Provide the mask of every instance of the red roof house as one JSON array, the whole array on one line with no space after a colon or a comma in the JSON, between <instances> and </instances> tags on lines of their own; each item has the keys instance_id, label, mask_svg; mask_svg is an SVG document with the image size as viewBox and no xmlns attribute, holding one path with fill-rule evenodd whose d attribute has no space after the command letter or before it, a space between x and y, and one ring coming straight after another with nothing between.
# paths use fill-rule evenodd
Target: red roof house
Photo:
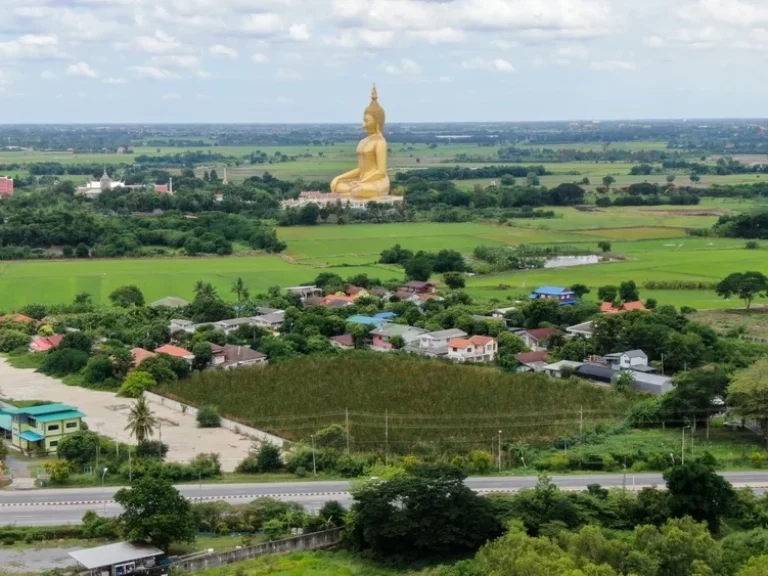
<instances>
[{"instance_id":1,"label":"red roof house","mask_svg":"<svg viewBox=\"0 0 768 576\"><path fill-rule=\"evenodd\" d=\"M0 316L0 324L9 321L26 324L38 324L38 321L28 316L18 313L14 314L9 314Z\"/></svg>"},{"instance_id":2,"label":"red roof house","mask_svg":"<svg viewBox=\"0 0 768 576\"><path fill-rule=\"evenodd\" d=\"M133 356L134 364L135 368L139 366L143 361L147 359L155 356L156 354L152 352L142 348L137 347L130 350L131 355Z\"/></svg>"},{"instance_id":3,"label":"red roof house","mask_svg":"<svg viewBox=\"0 0 768 576\"><path fill-rule=\"evenodd\" d=\"M337 336L331 337L329 340L333 346L342 349L350 349L354 348L354 337L350 334L344 334Z\"/></svg>"},{"instance_id":4,"label":"red roof house","mask_svg":"<svg viewBox=\"0 0 768 576\"><path fill-rule=\"evenodd\" d=\"M169 344L166 344L156 349L154 353L161 354L166 354L173 357L181 358L186 360L190 360L194 359L194 354L191 352L183 348Z\"/></svg>"},{"instance_id":5,"label":"red roof house","mask_svg":"<svg viewBox=\"0 0 768 576\"><path fill-rule=\"evenodd\" d=\"M51 336L35 338L30 344L29 347L30 352L46 352L58 347L66 335L60 334L56 334Z\"/></svg>"},{"instance_id":6,"label":"red roof house","mask_svg":"<svg viewBox=\"0 0 768 576\"><path fill-rule=\"evenodd\" d=\"M529 330L519 335L528 347L534 350L545 348L547 344L552 338L563 335L563 332L555 328L542 328Z\"/></svg>"},{"instance_id":7,"label":"red roof house","mask_svg":"<svg viewBox=\"0 0 768 576\"><path fill-rule=\"evenodd\" d=\"M614 307L613 303L607 302L601 303L601 312L605 314L621 314L625 312L634 310L647 311L647 310L642 301L632 301L630 302L625 302L618 307Z\"/></svg>"}]
</instances>

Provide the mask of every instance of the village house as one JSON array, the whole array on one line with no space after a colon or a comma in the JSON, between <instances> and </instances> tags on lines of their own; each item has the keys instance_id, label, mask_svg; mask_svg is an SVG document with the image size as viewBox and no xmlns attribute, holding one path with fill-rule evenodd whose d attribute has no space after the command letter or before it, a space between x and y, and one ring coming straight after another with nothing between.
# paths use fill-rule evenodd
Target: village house
<instances>
[{"instance_id":1,"label":"village house","mask_svg":"<svg viewBox=\"0 0 768 576\"><path fill-rule=\"evenodd\" d=\"M133 358L133 369L138 368L143 361L149 358L156 356L156 353L140 348L136 347L131 349L130 352Z\"/></svg>"},{"instance_id":2,"label":"village house","mask_svg":"<svg viewBox=\"0 0 768 576\"><path fill-rule=\"evenodd\" d=\"M633 379L632 387L641 391L657 395L662 395L671 391L674 387L671 377L637 371L633 370L628 370ZM622 370L615 370L609 366L588 363L580 365L574 372L574 375L587 380L598 383L608 385L612 385Z\"/></svg>"},{"instance_id":3,"label":"village house","mask_svg":"<svg viewBox=\"0 0 768 576\"><path fill-rule=\"evenodd\" d=\"M303 286L289 287L285 289L287 292L298 295L303 300L312 297L323 297L323 290L314 285Z\"/></svg>"},{"instance_id":4,"label":"village house","mask_svg":"<svg viewBox=\"0 0 768 576\"><path fill-rule=\"evenodd\" d=\"M362 315L354 315L347 318L346 321L347 323L356 324L360 324L368 326L377 327L387 323L387 320L380 318Z\"/></svg>"},{"instance_id":5,"label":"village house","mask_svg":"<svg viewBox=\"0 0 768 576\"><path fill-rule=\"evenodd\" d=\"M390 342L393 337L398 336L402 338L406 346L419 339L421 335L426 333L427 331L423 329L407 325L387 323L374 329L371 333L373 337L372 348L379 351L388 351L395 348Z\"/></svg>"},{"instance_id":6,"label":"village house","mask_svg":"<svg viewBox=\"0 0 768 576\"><path fill-rule=\"evenodd\" d=\"M496 340L492 337L475 335L467 339L460 338L449 340L448 347L448 359L459 362L481 362L486 363L493 362L498 350L498 345Z\"/></svg>"},{"instance_id":7,"label":"village house","mask_svg":"<svg viewBox=\"0 0 768 576\"><path fill-rule=\"evenodd\" d=\"M535 351L548 349L551 339L564 335L561 331L555 328L539 328L524 331L519 333L518 334L528 348Z\"/></svg>"},{"instance_id":8,"label":"village house","mask_svg":"<svg viewBox=\"0 0 768 576\"><path fill-rule=\"evenodd\" d=\"M160 299L149 304L149 307L156 308L161 307L176 308L180 308L188 306L191 303L181 298L173 296L170 296Z\"/></svg>"},{"instance_id":9,"label":"village house","mask_svg":"<svg viewBox=\"0 0 768 576\"><path fill-rule=\"evenodd\" d=\"M412 294L430 294L436 292L436 285L430 282L416 281L411 281L402 286L397 290L405 292Z\"/></svg>"},{"instance_id":10,"label":"village house","mask_svg":"<svg viewBox=\"0 0 768 576\"><path fill-rule=\"evenodd\" d=\"M560 378L564 377L564 374L572 373L584 363L580 362L566 360L562 360L554 363L545 365L542 370L547 376L554 378Z\"/></svg>"},{"instance_id":11,"label":"village house","mask_svg":"<svg viewBox=\"0 0 768 576\"><path fill-rule=\"evenodd\" d=\"M351 334L345 334L328 338L332 346L344 350L349 350L354 349L355 345L354 338Z\"/></svg>"},{"instance_id":12,"label":"village house","mask_svg":"<svg viewBox=\"0 0 768 576\"><path fill-rule=\"evenodd\" d=\"M355 305L351 297L345 297L333 296L331 297L327 297L322 299L320 303L321 306L333 308L343 308Z\"/></svg>"},{"instance_id":13,"label":"village house","mask_svg":"<svg viewBox=\"0 0 768 576\"><path fill-rule=\"evenodd\" d=\"M194 360L194 354L188 350L171 344L166 344L153 351L157 354L165 354L169 356L183 359L191 363L192 360Z\"/></svg>"},{"instance_id":14,"label":"village house","mask_svg":"<svg viewBox=\"0 0 768 576\"><path fill-rule=\"evenodd\" d=\"M522 352L514 355L515 358L520 365L517 369L517 372L541 372L548 362L550 357L547 351L543 350L542 351Z\"/></svg>"},{"instance_id":15,"label":"village house","mask_svg":"<svg viewBox=\"0 0 768 576\"><path fill-rule=\"evenodd\" d=\"M165 554L162 550L143 542L121 542L97 547L87 548L70 552L69 555L85 570L78 572L92 576L123 576L155 567L158 563L158 559Z\"/></svg>"},{"instance_id":16,"label":"village house","mask_svg":"<svg viewBox=\"0 0 768 576\"><path fill-rule=\"evenodd\" d=\"M285 312L283 311L252 317L252 325L274 331L278 331L284 322Z\"/></svg>"},{"instance_id":17,"label":"village house","mask_svg":"<svg viewBox=\"0 0 768 576\"><path fill-rule=\"evenodd\" d=\"M594 321L588 321L566 328L567 333L572 336L580 336L584 338L588 339L592 337L594 333L595 325Z\"/></svg>"},{"instance_id":18,"label":"village house","mask_svg":"<svg viewBox=\"0 0 768 576\"><path fill-rule=\"evenodd\" d=\"M615 307L613 303L609 302L601 302L601 312L605 314L621 314L626 312L635 310L642 311L647 311L647 310L642 301L623 302L619 307Z\"/></svg>"},{"instance_id":19,"label":"village house","mask_svg":"<svg viewBox=\"0 0 768 576\"><path fill-rule=\"evenodd\" d=\"M632 350L628 351L620 352L609 354L603 357L613 370L629 369L641 371L654 371L648 365L648 356L641 350Z\"/></svg>"},{"instance_id":20,"label":"village house","mask_svg":"<svg viewBox=\"0 0 768 576\"><path fill-rule=\"evenodd\" d=\"M40 322L30 317L19 313L14 314L7 314L0 317L0 325L6 322L13 322L21 324L35 325L39 325Z\"/></svg>"},{"instance_id":21,"label":"village house","mask_svg":"<svg viewBox=\"0 0 768 576\"><path fill-rule=\"evenodd\" d=\"M506 313L514 311L518 309L515 307L507 307L505 308L501 308L495 309L491 311L491 317L497 320L506 320Z\"/></svg>"},{"instance_id":22,"label":"village house","mask_svg":"<svg viewBox=\"0 0 768 576\"><path fill-rule=\"evenodd\" d=\"M573 291L567 288L555 286L543 286L534 290L529 297L530 300L540 300L544 299L557 301L561 305L569 305L578 303L578 299Z\"/></svg>"},{"instance_id":23,"label":"village house","mask_svg":"<svg viewBox=\"0 0 768 576\"><path fill-rule=\"evenodd\" d=\"M59 442L65 436L79 431L82 426L82 419L85 415L72 406L63 404L47 404L47 405L18 408L9 407L0 409L1 413L6 417L10 415L11 437L11 445L28 454L34 454L40 452L47 454L56 453ZM0 418L0 422L6 422L2 425L7 426L7 420Z\"/></svg>"},{"instance_id":24,"label":"village house","mask_svg":"<svg viewBox=\"0 0 768 576\"><path fill-rule=\"evenodd\" d=\"M419 338L405 348L406 351L429 357L444 357L448 355L448 344L451 340L459 338L465 338L467 333L459 329L454 328L422 334Z\"/></svg>"},{"instance_id":25,"label":"village house","mask_svg":"<svg viewBox=\"0 0 768 576\"><path fill-rule=\"evenodd\" d=\"M34 353L47 352L58 347L66 336L63 334L55 334L51 336L35 337L28 346L29 351Z\"/></svg>"},{"instance_id":26,"label":"village house","mask_svg":"<svg viewBox=\"0 0 768 576\"><path fill-rule=\"evenodd\" d=\"M267 364L268 360L267 356L260 352L256 351L244 346L230 345L223 346L223 362L217 365L225 369L233 369L237 367L243 367Z\"/></svg>"}]
</instances>

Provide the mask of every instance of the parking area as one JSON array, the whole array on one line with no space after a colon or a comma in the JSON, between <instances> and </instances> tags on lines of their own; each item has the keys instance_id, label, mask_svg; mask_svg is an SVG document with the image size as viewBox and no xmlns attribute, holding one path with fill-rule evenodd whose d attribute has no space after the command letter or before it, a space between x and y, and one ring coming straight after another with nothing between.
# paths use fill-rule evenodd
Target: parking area
<instances>
[{"instance_id":1,"label":"parking area","mask_svg":"<svg viewBox=\"0 0 768 576\"><path fill-rule=\"evenodd\" d=\"M25 369L16 369L0 357L0 397L22 400L45 400L73 405L86 414L85 420L91 430L123 442L133 442L126 430L129 410L133 400L117 397L114 393L91 390L67 385L56 379ZM251 444L251 439L220 428L200 430L192 416L173 411L166 407L151 402L152 410L159 423L153 439L160 439L169 446L167 461L186 462L199 453L219 453L223 471L232 471L247 454Z\"/></svg>"}]
</instances>

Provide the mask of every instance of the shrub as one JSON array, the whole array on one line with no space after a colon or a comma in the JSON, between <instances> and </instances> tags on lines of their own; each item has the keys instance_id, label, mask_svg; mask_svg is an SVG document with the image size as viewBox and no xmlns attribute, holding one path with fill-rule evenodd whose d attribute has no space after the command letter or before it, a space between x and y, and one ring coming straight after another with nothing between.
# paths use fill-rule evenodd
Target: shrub
<instances>
[{"instance_id":1,"label":"shrub","mask_svg":"<svg viewBox=\"0 0 768 576\"><path fill-rule=\"evenodd\" d=\"M763 468L766 458L764 454L760 452L753 452L750 457L751 465L755 468Z\"/></svg>"},{"instance_id":2,"label":"shrub","mask_svg":"<svg viewBox=\"0 0 768 576\"><path fill-rule=\"evenodd\" d=\"M26 347L29 342L30 338L27 334L17 330L4 330L0 332L0 352L5 353L10 352L18 348Z\"/></svg>"},{"instance_id":3,"label":"shrub","mask_svg":"<svg viewBox=\"0 0 768 576\"><path fill-rule=\"evenodd\" d=\"M314 438L315 444L318 447L330 448L340 450L344 449L347 444L347 434L345 429L341 425L335 424L317 431Z\"/></svg>"},{"instance_id":4,"label":"shrub","mask_svg":"<svg viewBox=\"0 0 768 576\"><path fill-rule=\"evenodd\" d=\"M139 370L130 373L121 386L119 391L119 395L124 397L137 398L143 394L143 392L156 385L156 382L150 373Z\"/></svg>"},{"instance_id":5,"label":"shrub","mask_svg":"<svg viewBox=\"0 0 768 576\"><path fill-rule=\"evenodd\" d=\"M284 467L279 448L275 445L269 442L263 442L258 450L251 451L247 457L237 465L236 471L242 473L262 473L277 472L281 471Z\"/></svg>"},{"instance_id":6,"label":"shrub","mask_svg":"<svg viewBox=\"0 0 768 576\"><path fill-rule=\"evenodd\" d=\"M136 453L137 457L153 457L162 460L165 458L169 448L167 444L165 444L158 440L146 440L138 445L136 448Z\"/></svg>"},{"instance_id":7,"label":"shrub","mask_svg":"<svg viewBox=\"0 0 768 576\"><path fill-rule=\"evenodd\" d=\"M217 408L214 406L207 405L209 406L203 406L198 410L196 418L199 428L215 428L220 426L221 417L220 416Z\"/></svg>"},{"instance_id":8,"label":"shrub","mask_svg":"<svg viewBox=\"0 0 768 576\"><path fill-rule=\"evenodd\" d=\"M551 458L550 466L552 470L561 471L568 469L570 463L569 458L564 454L559 452Z\"/></svg>"},{"instance_id":9,"label":"shrub","mask_svg":"<svg viewBox=\"0 0 768 576\"><path fill-rule=\"evenodd\" d=\"M303 466L299 466L295 471L295 475L300 478L305 478L307 475L307 471Z\"/></svg>"},{"instance_id":10,"label":"shrub","mask_svg":"<svg viewBox=\"0 0 768 576\"><path fill-rule=\"evenodd\" d=\"M410 472L416 467L422 463L420 459L413 455L406 455L403 459L402 465L405 470Z\"/></svg>"},{"instance_id":11,"label":"shrub","mask_svg":"<svg viewBox=\"0 0 768 576\"><path fill-rule=\"evenodd\" d=\"M481 474L487 473L490 469L493 462L493 457L488 451L475 451L470 454L471 466L474 471Z\"/></svg>"},{"instance_id":12,"label":"shrub","mask_svg":"<svg viewBox=\"0 0 768 576\"><path fill-rule=\"evenodd\" d=\"M759 244L758 242L754 240L746 241L745 248L749 250L754 250L759 248Z\"/></svg>"},{"instance_id":13,"label":"shrub","mask_svg":"<svg viewBox=\"0 0 768 576\"><path fill-rule=\"evenodd\" d=\"M87 363L89 358L87 353L81 350L75 349L62 349L60 348L47 353L39 369L42 373L53 376L62 376L75 373L84 367Z\"/></svg>"},{"instance_id":14,"label":"shrub","mask_svg":"<svg viewBox=\"0 0 768 576\"><path fill-rule=\"evenodd\" d=\"M341 455L337 461L336 466L336 471L343 477L348 478L352 478L360 476L363 474L367 463L364 458L359 455Z\"/></svg>"},{"instance_id":15,"label":"shrub","mask_svg":"<svg viewBox=\"0 0 768 576\"><path fill-rule=\"evenodd\" d=\"M94 384L100 384L112 377L113 367L111 360L105 356L96 356L89 360L84 370L84 379L87 383Z\"/></svg>"}]
</instances>

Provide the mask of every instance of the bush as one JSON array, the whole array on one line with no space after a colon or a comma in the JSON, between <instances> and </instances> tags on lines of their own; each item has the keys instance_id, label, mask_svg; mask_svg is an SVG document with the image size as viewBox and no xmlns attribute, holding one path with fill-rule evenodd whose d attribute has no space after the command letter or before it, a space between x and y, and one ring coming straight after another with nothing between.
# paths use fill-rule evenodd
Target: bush
<instances>
[{"instance_id":1,"label":"bush","mask_svg":"<svg viewBox=\"0 0 768 576\"><path fill-rule=\"evenodd\" d=\"M217 408L214 406L207 405L209 406L203 406L198 410L196 418L198 424L200 428L215 428L220 426L221 417L220 416Z\"/></svg>"},{"instance_id":2,"label":"bush","mask_svg":"<svg viewBox=\"0 0 768 576\"><path fill-rule=\"evenodd\" d=\"M305 478L307 475L307 471L303 466L299 466L295 471L295 475L300 478Z\"/></svg>"},{"instance_id":3,"label":"bush","mask_svg":"<svg viewBox=\"0 0 768 576\"><path fill-rule=\"evenodd\" d=\"M345 429L339 425L335 424L316 432L314 440L317 447L330 448L339 450L343 450L347 444L347 434Z\"/></svg>"},{"instance_id":4,"label":"bush","mask_svg":"<svg viewBox=\"0 0 768 576\"><path fill-rule=\"evenodd\" d=\"M569 458L564 454L559 452L553 456L550 463L551 470L562 471L568 469L570 463Z\"/></svg>"},{"instance_id":5,"label":"bush","mask_svg":"<svg viewBox=\"0 0 768 576\"><path fill-rule=\"evenodd\" d=\"M113 367L111 360L105 356L97 356L90 359L85 367L83 377L86 382L92 384L100 384L112 377Z\"/></svg>"},{"instance_id":6,"label":"bush","mask_svg":"<svg viewBox=\"0 0 768 576\"><path fill-rule=\"evenodd\" d=\"M139 370L130 373L121 386L118 394L121 396L133 398L137 398L143 394L143 392L156 385L156 382L150 373Z\"/></svg>"},{"instance_id":7,"label":"bush","mask_svg":"<svg viewBox=\"0 0 768 576\"><path fill-rule=\"evenodd\" d=\"M750 457L750 461L753 468L757 468L759 469L763 467L765 462L766 458L764 454L760 452L753 452Z\"/></svg>"},{"instance_id":8,"label":"bush","mask_svg":"<svg viewBox=\"0 0 768 576\"><path fill-rule=\"evenodd\" d=\"M136 446L136 453L137 457L153 457L162 460L165 458L169 448L167 444L165 444L158 440L146 440Z\"/></svg>"},{"instance_id":9,"label":"bush","mask_svg":"<svg viewBox=\"0 0 768 576\"><path fill-rule=\"evenodd\" d=\"M17 330L4 330L0 332L0 352L5 353L10 352L18 348L26 347L30 340L29 335Z\"/></svg>"},{"instance_id":10,"label":"bush","mask_svg":"<svg viewBox=\"0 0 768 576\"><path fill-rule=\"evenodd\" d=\"M275 445L269 442L263 442L258 450L252 451L249 454L243 461L238 464L236 471L242 473L262 473L277 472L281 471L284 467L279 448Z\"/></svg>"},{"instance_id":11,"label":"bush","mask_svg":"<svg viewBox=\"0 0 768 576\"><path fill-rule=\"evenodd\" d=\"M759 248L759 244L758 242L754 240L746 241L745 248L749 250L754 250Z\"/></svg>"},{"instance_id":12,"label":"bush","mask_svg":"<svg viewBox=\"0 0 768 576\"><path fill-rule=\"evenodd\" d=\"M493 457L488 451L475 451L470 454L471 466L474 471L481 474L487 473L490 469L493 462Z\"/></svg>"},{"instance_id":13,"label":"bush","mask_svg":"<svg viewBox=\"0 0 768 576\"><path fill-rule=\"evenodd\" d=\"M349 478L359 477L364 473L366 465L368 464L364 458L359 455L345 455L340 456L336 464L336 470L342 477Z\"/></svg>"},{"instance_id":14,"label":"bush","mask_svg":"<svg viewBox=\"0 0 768 576\"><path fill-rule=\"evenodd\" d=\"M75 349L63 349L59 348L51 351L46 354L40 367L39 371L45 374L53 376L63 376L69 374L74 374L84 367L88 362L89 357L87 353L81 350Z\"/></svg>"}]
</instances>

